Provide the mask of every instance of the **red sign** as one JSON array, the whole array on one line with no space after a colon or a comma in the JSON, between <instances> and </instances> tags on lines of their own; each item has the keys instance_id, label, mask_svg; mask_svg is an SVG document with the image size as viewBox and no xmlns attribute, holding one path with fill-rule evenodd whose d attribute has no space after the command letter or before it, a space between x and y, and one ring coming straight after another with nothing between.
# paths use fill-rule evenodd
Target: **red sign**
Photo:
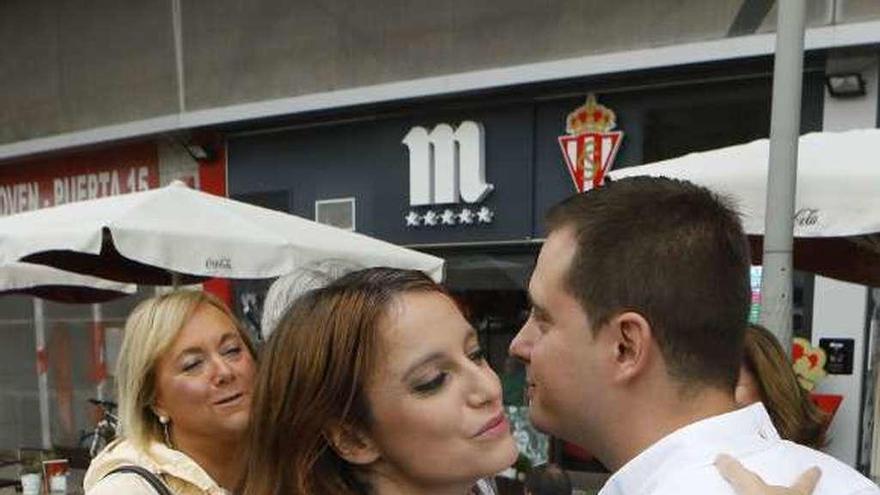
<instances>
[{"instance_id":1,"label":"red sign","mask_svg":"<svg viewBox=\"0 0 880 495\"><path fill-rule=\"evenodd\" d=\"M159 186L158 155L155 143L148 142L101 150L73 154L66 156L13 165L0 166L0 216L4 216L73 202L151 189Z\"/></svg>"},{"instance_id":2,"label":"red sign","mask_svg":"<svg viewBox=\"0 0 880 495\"><path fill-rule=\"evenodd\" d=\"M606 174L612 166L624 134L622 131L611 131L616 125L616 116L613 111L597 103L593 94L589 94L585 104L571 112L566 119L566 129L568 135L560 136L558 140L570 175L578 192L602 185Z\"/></svg>"},{"instance_id":3,"label":"red sign","mask_svg":"<svg viewBox=\"0 0 880 495\"><path fill-rule=\"evenodd\" d=\"M815 404L824 412L828 414L828 417L826 421L826 426L830 423L843 400L843 396L835 394L817 394L813 393L809 396Z\"/></svg>"}]
</instances>

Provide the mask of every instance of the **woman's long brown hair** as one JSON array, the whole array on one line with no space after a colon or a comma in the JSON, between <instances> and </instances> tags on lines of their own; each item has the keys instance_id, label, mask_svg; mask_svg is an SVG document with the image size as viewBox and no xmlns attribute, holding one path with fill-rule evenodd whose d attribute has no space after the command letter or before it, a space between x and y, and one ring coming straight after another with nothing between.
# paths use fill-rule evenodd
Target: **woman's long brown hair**
<instances>
[{"instance_id":1,"label":"woman's long brown hair","mask_svg":"<svg viewBox=\"0 0 880 495\"><path fill-rule=\"evenodd\" d=\"M305 294L291 306L264 348L254 390L252 419L248 443L246 474L242 491L244 495L328 495L361 495L369 493L369 488L355 466L348 463L335 452L328 440L328 432L334 428L367 432L371 424L370 408L365 395L365 387L375 368L379 346L379 326L395 298L407 292L444 292L442 288L421 272L383 268L374 268L351 273L324 288Z\"/></svg>"},{"instance_id":2,"label":"woman's long brown hair","mask_svg":"<svg viewBox=\"0 0 880 495\"><path fill-rule=\"evenodd\" d=\"M820 449L825 446L825 429L827 425L827 415L818 408L809 397L809 393L800 386L787 353L769 330L759 325L749 325L745 335L745 365L755 378L759 386L761 398L777 430L782 438L816 449Z\"/></svg>"}]
</instances>

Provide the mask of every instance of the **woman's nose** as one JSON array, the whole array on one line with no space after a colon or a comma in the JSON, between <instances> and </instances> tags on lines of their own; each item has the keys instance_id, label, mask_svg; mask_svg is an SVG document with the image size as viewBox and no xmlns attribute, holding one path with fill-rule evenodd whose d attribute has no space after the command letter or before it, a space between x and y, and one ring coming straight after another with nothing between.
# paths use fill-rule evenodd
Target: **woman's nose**
<instances>
[{"instance_id":1,"label":"woman's nose","mask_svg":"<svg viewBox=\"0 0 880 495\"><path fill-rule=\"evenodd\" d=\"M215 356L214 360L214 374L213 378L216 384L222 384L231 381L235 376L232 364L227 361L223 356Z\"/></svg>"},{"instance_id":2,"label":"woman's nose","mask_svg":"<svg viewBox=\"0 0 880 495\"><path fill-rule=\"evenodd\" d=\"M501 388L500 381L497 375L486 363L482 365L474 368L470 385L471 389L468 395L468 402L474 407L481 407L489 404L493 404L500 401L501 397Z\"/></svg>"}]
</instances>

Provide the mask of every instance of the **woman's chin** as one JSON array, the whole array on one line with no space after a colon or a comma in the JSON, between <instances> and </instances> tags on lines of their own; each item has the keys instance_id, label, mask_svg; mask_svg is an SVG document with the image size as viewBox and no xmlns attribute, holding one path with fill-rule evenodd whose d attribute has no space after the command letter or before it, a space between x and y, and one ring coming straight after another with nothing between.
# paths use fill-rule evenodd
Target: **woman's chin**
<instances>
[{"instance_id":1,"label":"woman's chin","mask_svg":"<svg viewBox=\"0 0 880 495\"><path fill-rule=\"evenodd\" d=\"M498 444L492 448L491 454L486 456L487 460L492 459L492 465L487 467L488 472L485 477L494 475L512 466L516 461L519 455L517 447L512 435L509 435L504 438L499 439Z\"/></svg>"}]
</instances>

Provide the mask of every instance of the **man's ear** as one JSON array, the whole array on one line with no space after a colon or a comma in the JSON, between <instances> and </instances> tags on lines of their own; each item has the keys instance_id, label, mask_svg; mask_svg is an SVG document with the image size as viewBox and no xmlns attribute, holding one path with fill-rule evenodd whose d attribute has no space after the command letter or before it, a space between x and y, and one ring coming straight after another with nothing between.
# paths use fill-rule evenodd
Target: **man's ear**
<instances>
[{"instance_id":1,"label":"man's ear","mask_svg":"<svg viewBox=\"0 0 880 495\"><path fill-rule=\"evenodd\" d=\"M375 443L369 436L349 427L337 426L331 428L324 434L331 446L338 455L349 463L357 465L367 465L372 463L379 459L380 455L379 450Z\"/></svg>"},{"instance_id":2,"label":"man's ear","mask_svg":"<svg viewBox=\"0 0 880 495\"><path fill-rule=\"evenodd\" d=\"M629 381L643 374L649 363L655 348L653 340L653 330L647 320L639 313L628 311L613 317L609 323L610 334L613 339L615 368L614 377L615 381L622 382Z\"/></svg>"}]
</instances>

